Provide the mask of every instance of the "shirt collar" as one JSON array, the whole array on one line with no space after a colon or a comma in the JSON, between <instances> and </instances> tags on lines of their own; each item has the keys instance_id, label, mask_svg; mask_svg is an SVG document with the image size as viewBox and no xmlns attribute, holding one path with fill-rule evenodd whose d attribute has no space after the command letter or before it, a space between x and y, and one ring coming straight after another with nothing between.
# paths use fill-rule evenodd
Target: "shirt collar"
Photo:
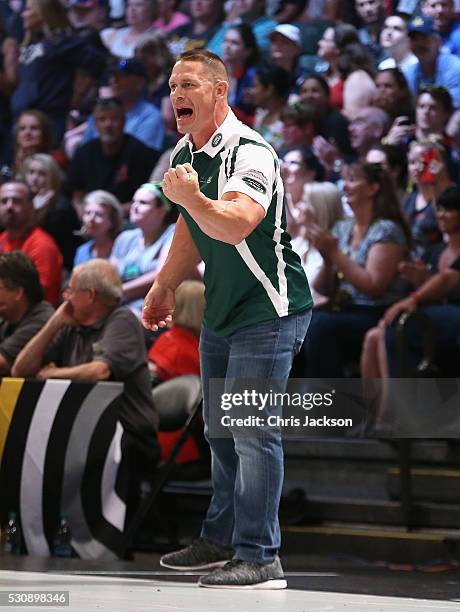
<instances>
[{"instance_id":1,"label":"shirt collar","mask_svg":"<svg viewBox=\"0 0 460 612\"><path fill-rule=\"evenodd\" d=\"M208 141L202 148L193 152L193 154L204 152L210 157L213 158L220 152L232 136L239 131L238 129L239 121L231 109L229 108L227 116L221 125L217 128ZM186 134L184 138L192 151L193 144L190 137L190 134Z\"/></svg>"}]
</instances>

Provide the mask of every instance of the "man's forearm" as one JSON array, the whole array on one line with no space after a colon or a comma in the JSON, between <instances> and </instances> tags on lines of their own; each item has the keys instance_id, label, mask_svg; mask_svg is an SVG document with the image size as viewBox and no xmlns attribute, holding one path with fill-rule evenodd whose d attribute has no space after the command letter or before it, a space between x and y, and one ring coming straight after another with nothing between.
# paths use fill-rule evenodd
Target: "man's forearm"
<instances>
[{"instance_id":1,"label":"man's forearm","mask_svg":"<svg viewBox=\"0 0 460 612\"><path fill-rule=\"evenodd\" d=\"M23 348L17 357L12 367L12 375L21 377L34 376L39 370L42 364L43 357L49 344L62 326L61 322L52 315L45 325Z\"/></svg>"},{"instance_id":2,"label":"man's forearm","mask_svg":"<svg viewBox=\"0 0 460 612\"><path fill-rule=\"evenodd\" d=\"M95 360L95 361L68 367L53 367L49 369L49 373L42 378L69 379L75 381L91 381L96 382L110 379L111 371L107 363L103 361L99 361Z\"/></svg>"},{"instance_id":3,"label":"man's forearm","mask_svg":"<svg viewBox=\"0 0 460 612\"><path fill-rule=\"evenodd\" d=\"M181 282L187 279L196 277L196 268L201 260L201 257L184 219L181 215L177 221L174 235L170 249L163 266L157 275L157 281L161 284L175 290Z\"/></svg>"}]
</instances>

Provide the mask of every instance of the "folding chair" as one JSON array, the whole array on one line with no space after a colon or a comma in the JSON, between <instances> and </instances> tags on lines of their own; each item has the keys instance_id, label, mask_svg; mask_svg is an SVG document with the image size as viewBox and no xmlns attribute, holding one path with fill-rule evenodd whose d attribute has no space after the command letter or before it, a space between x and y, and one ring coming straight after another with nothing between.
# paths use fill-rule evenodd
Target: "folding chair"
<instances>
[{"instance_id":1,"label":"folding chair","mask_svg":"<svg viewBox=\"0 0 460 612\"><path fill-rule=\"evenodd\" d=\"M159 384L151 391L155 407L160 417L160 431L175 431L181 429L180 435L167 460L158 467L153 483L152 489L142 501L134 515L124 534L123 545L124 556L126 556L133 539L143 520L171 475L172 471L176 466L176 460L186 440L192 433L192 428L202 409L202 394L200 377L194 375L184 375Z\"/></svg>"}]
</instances>

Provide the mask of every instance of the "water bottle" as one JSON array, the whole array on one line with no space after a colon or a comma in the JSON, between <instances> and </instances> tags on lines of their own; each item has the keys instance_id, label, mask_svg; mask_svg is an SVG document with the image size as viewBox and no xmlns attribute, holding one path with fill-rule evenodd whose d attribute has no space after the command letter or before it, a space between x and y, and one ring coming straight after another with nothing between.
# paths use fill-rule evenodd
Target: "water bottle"
<instances>
[{"instance_id":1,"label":"water bottle","mask_svg":"<svg viewBox=\"0 0 460 612\"><path fill-rule=\"evenodd\" d=\"M19 525L17 521L17 517L16 513L12 512L8 516L8 522L5 531L3 539L3 552L6 554L17 555L21 555L21 531Z\"/></svg>"},{"instance_id":2,"label":"water bottle","mask_svg":"<svg viewBox=\"0 0 460 612\"><path fill-rule=\"evenodd\" d=\"M73 556L73 549L71 545L71 531L67 521L67 517L63 512L60 516L59 525L55 536L53 540L53 556L60 557L67 557L69 558Z\"/></svg>"}]
</instances>

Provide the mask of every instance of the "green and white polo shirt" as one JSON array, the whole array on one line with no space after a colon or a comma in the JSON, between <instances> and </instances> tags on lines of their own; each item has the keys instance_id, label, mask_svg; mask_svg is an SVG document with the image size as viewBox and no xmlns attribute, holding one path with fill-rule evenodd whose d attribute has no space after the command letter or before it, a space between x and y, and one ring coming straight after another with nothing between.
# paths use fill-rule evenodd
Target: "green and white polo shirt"
<instances>
[{"instance_id":1,"label":"green and white polo shirt","mask_svg":"<svg viewBox=\"0 0 460 612\"><path fill-rule=\"evenodd\" d=\"M297 313L312 307L312 300L307 280L298 256L292 249L289 235L286 230L286 221L284 203L284 192L277 155L268 143L256 132L240 122L230 110L225 120L201 150L194 151L188 134L178 142L171 156L171 167L190 162L198 174L200 189L206 196L214 200L220 199L225 192L232 191L244 193L262 205L265 211L265 217L247 238L235 246L206 236L183 206L179 207L205 264L204 276L206 304L204 324L218 335L226 336L245 326Z\"/></svg>"}]
</instances>

